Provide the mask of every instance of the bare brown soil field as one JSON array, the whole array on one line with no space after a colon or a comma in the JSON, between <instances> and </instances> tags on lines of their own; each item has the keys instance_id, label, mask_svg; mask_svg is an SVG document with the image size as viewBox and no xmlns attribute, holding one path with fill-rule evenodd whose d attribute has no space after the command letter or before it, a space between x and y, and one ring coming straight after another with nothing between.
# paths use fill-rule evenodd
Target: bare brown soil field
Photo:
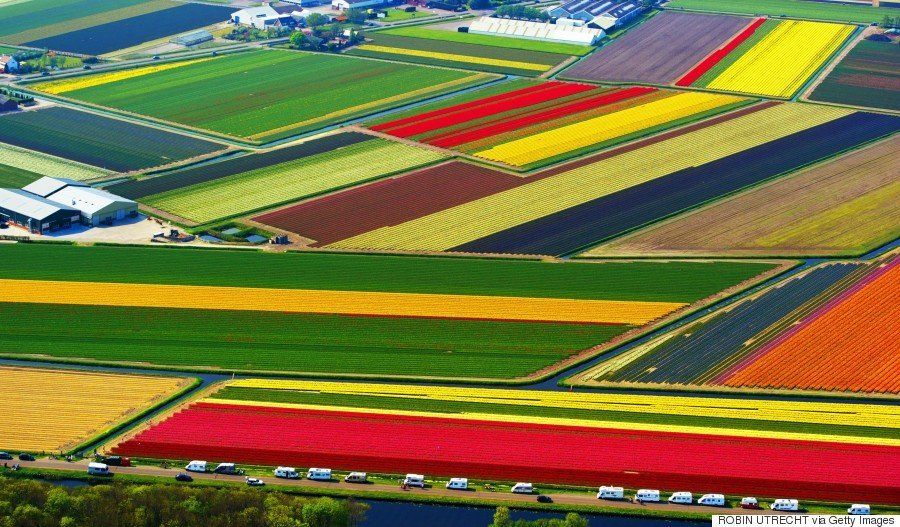
<instances>
[{"instance_id":1,"label":"bare brown soil field","mask_svg":"<svg viewBox=\"0 0 900 527\"><path fill-rule=\"evenodd\" d=\"M900 144L900 137L895 137L834 161L813 167L790 177L781 179L673 220L601 246L589 252L587 256L684 255L842 255L863 253L900 235L900 176L895 156Z\"/></svg>"}]
</instances>

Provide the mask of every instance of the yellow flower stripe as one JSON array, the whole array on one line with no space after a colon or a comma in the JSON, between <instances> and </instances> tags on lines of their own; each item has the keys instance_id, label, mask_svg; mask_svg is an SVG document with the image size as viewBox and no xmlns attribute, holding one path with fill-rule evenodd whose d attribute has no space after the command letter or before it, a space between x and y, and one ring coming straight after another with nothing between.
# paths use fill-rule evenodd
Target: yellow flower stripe
<instances>
[{"instance_id":1,"label":"yellow flower stripe","mask_svg":"<svg viewBox=\"0 0 900 527\"><path fill-rule=\"evenodd\" d=\"M708 84L707 88L789 98L800 89L803 85L840 46L853 30L853 26L833 23L798 21L782 22L770 33Z\"/></svg>"},{"instance_id":2,"label":"yellow flower stripe","mask_svg":"<svg viewBox=\"0 0 900 527\"><path fill-rule=\"evenodd\" d=\"M65 451L90 438L103 432L128 417L164 399L191 382L187 378L100 373L70 370L52 370L37 368L0 367L0 391L3 395L3 416L4 426L0 427L0 445L6 449L53 452Z\"/></svg>"},{"instance_id":3,"label":"yellow flower stripe","mask_svg":"<svg viewBox=\"0 0 900 527\"><path fill-rule=\"evenodd\" d=\"M144 284L15 280L4 280L0 281L0 301L29 303L234 310L381 316L432 317L440 318L625 324L642 325L687 305L680 303L632 301L585 300L462 295L253 288Z\"/></svg>"},{"instance_id":4,"label":"yellow flower stripe","mask_svg":"<svg viewBox=\"0 0 900 527\"><path fill-rule=\"evenodd\" d=\"M383 46L371 44L366 44L358 47L361 50L401 55L405 55L464 63L470 63L488 65L543 72L549 70L551 66L540 64L483 57L445 53L412 49Z\"/></svg>"},{"instance_id":5,"label":"yellow flower stripe","mask_svg":"<svg viewBox=\"0 0 900 527\"><path fill-rule=\"evenodd\" d=\"M481 79L497 78L497 76L488 74L473 74L473 75L412 91L402 93L389 97L354 106L339 109L321 116L294 123L249 136L250 139L258 139L269 136L288 130L328 120L333 118L351 114L411 99L428 94L445 90L459 85L471 83Z\"/></svg>"},{"instance_id":6,"label":"yellow flower stripe","mask_svg":"<svg viewBox=\"0 0 900 527\"><path fill-rule=\"evenodd\" d=\"M756 430L645 423L624 423L620 421L605 421L593 420L478 413L449 413L445 414L429 412L388 409L385 410L366 408L251 401L253 400L217 399L214 395L202 400L203 403L228 405L263 406L267 407L333 411L351 411L356 413L421 417L437 417L448 419L540 424L548 425L622 429L645 431L703 434L713 433L717 435L740 437L774 438L791 440L839 442L843 443L900 446L900 439L826 435L797 432L785 432L765 430Z\"/></svg>"},{"instance_id":7,"label":"yellow flower stripe","mask_svg":"<svg viewBox=\"0 0 900 527\"><path fill-rule=\"evenodd\" d=\"M676 171L710 162L853 113L847 109L804 104L784 103L581 167L396 225L376 229L329 245L331 248L442 251L515 226L657 178Z\"/></svg>"},{"instance_id":8,"label":"yellow flower stripe","mask_svg":"<svg viewBox=\"0 0 900 527\"><path fill-rule=\"evenodd\" d=\"M42 83L34 84L34 89L51 94L60 94L91 87L98 86L114 82L138 77L202 62L213 60L211 57L193 60L128 69L106 73L102 73L75 77Z\"/></svg>"},{"instance_id":9,"label":"yellow flower stripe","mask_svg":"<svg viewBox=\"0 0 900 527\"><path fill-rule=\"evenodd\" d=\"M516 166L523 166L550 157L600 143L713 109L719 107L736 103L745 99L740 97L697 92L688 92L679 94L609 114L597 117L502 144L476 153L476 156Z\"/></svg>"}]
</instances>

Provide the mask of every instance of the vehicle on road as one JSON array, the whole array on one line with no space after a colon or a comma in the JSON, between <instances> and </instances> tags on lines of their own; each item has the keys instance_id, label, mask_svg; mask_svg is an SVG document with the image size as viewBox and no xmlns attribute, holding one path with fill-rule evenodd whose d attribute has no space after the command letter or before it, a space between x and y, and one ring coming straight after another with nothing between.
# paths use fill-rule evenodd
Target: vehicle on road
<instances>
[{"instance_id":1,"label":"vehicle on road","mask_svg":"<svg viewBox=\"0 0 900 527\"><path fill-rule=\"evenodd\" d=\"M468 482L467 478L451 478L445 486L447 489L454 490L468 490Z\"/></svg>"},{"instance_id":2,"label":"vehicle on road","mask_svg":"<svg viewBox=\"0 0 900 527\"><path fill-rule=\"evenodd\" d=\"M13 458L13 456L7 452L0 452L0 460L12 460Z\"/></svg>"},{"instance_id":3,"label":"vehicle on road","mask_svg":"<svg viewBox=\"0 0 900 527\"><path fill-rule=\"evenodd\" d=\"M97 461L111 466L118 466L129 467L131 466L131 462L130 458L126 457L118 456L108 456L102 457Z\"/></svg>"},{"instance_id":4,"label":"vehicle on road","mask_svg":"<svg viewBox=\"0 0 900 527\"><path fill-rule=\"evenodd\" d=\"M605 486L601 486L598 490L596 497L598 499L619 500L624 499L624 489L621 487Z\"/></svg>"},{"instance_id":5,"label":"vehicle on road","mask_svg":"<svg viewBox=\"0 0 900 527\"><path fill-rule=\"evenodd\" d=\"M345 475L344 481L348 483L367 483L367 473L363 472L352 472L346 476Z\"/></svg>"},{"instance_id":6,"label":"vehicle on road","mask_svg":"<svg viewBox=\"0 0 900 527\"><path fill-rule=\"evenodd\" d=\"M213 473L219 474L230 475L243 475L245 471L238 469L234 463L219 463L213 471Z\"/></svg>"},{"instance_id":7,"label":"vehicle on road","mask_svg":"<svg viewBox=\"0 0 900 527\"><path fill-rule=\"evenodd\" d=\"M191 472L200 472L202 473L207 471L207 461L194 460L189 463L184 469Z\"/></svg>"},{"instance_id":8,"label":"vehicle on road","mask_svg":"<svg viewBox=\"0 0 900 527\"><path fill-rule=\"evenodd\" d=\"M306 477L311 480L322 481L328 481L332 480L332 473L331 469L325 468L310 468L307 472Z\"/></svg>"},{"instance_id":9,"label":"vehicle on road","mask_svg":"<svg viewBox=\"0 0 900 527\"><path fill-rule=\"evenodd\" d=\"M426 487L425 486L425 480L424 475L414 474L407 474L402 483L406 486L414 486L422 488Z\"/></svg>"},{"instance_id":10,"label":"vehicle on road","mask_svg":"<svg viewBox=\"0 0 900 527\"><path fill-rule=\"evenodd\" d=\"M188 474L184 473L179 473L175 476L175 480L181 482L192 482L193 480L192 476Z\"/></svg>"},{"instance_id":11,"label":"vehicle on road","mask_svg":"<svg viewBox=\"0 0 900 527\"><path fill-rule=\"evenodd\" d=\"M518 482L512 486L511 491L512 493L523 494L530 494L534 493L534 488L532 483L524 482Z\"/></svg>"},{"instance_id":12,"label":"vehicle on road","mask_svg":"<svg viewBox=\"0 0 900 527\"><path fill-rule=\"evenodd\" d=\"M653 489L639 489L635 496L635 501L639 503L657 503L661 501L661 494L659 490Z\"/></svg>"},{"instance_id":13,"label":"vehicle on road","mask_svg":"<svg viewBox=\"0 0 900 527\"><path fill-rule=\"evenodd\" d=\"M247 478L246 476L246 484L249 486L263 486L265 485L264 481L258 478L253 478L248 476Z\"/></svg>"},{"instance_id":14,"label":"vehicle on road","mask_svg":"<svg viewBox=\"0 0 900 527\"><path fill-rule=\"evenodd\" d=\"M99 476L107 476L112 475L107 464L103 463L93 462L88 463L87 473L90 475Z\"/></svg>"},{"instance_id":15,"label":"vehicle on road","mask_svg":"<svg viewBox=\"0 0 900 527\"><path fill-rule=\"evenodd\" d=\"M279 466L274 471L274 475L276 478L291 479L299 479L300 475L294 467L289 467Z\"/></svg>"},{"instance_id":16,"label":"vehicle on road","mask_svg":"<svg viewBox=\"0 0 900 527\"><path fill-rule=\"evenodd\" d=\"M741 501L740 506L744 509L759 509L761 508L756 497L744 497Z\"/></svg>"},{"instance_id":17,"label":"vehicle on road","mask_svg":"<svg viewBox=\"0 0 900 527\"><path fill-rule=\"evenodd\" d=\"M22 461L35 461L36 459L32 454L26 453L21 453L18 455L18 459Z\"/></svg>"},{"instance_id":18,"label":"vehicle on road","mask_svg":"<svg viewBox=\"0 0 900 527\"><path fill-rule=\"evenodd\" d=\"M786 511L799 511L799 505L798 500L794 499L777 499L771 504L770 508L771 510Z\"/></svg>"},{"instance_id":19,"label":"vehicle on road","mask_svg":"<svg viewBox=\"0 0 900 527\"><path fill-rule=\"evenodd\" d=\"M538 495L537 497L537 501L541 503L553 503L553 501L551 497L547 495Z\"/></svg>"},{"instance_id":20,"label":"vehicle on road","mask_svg":"<svg viewBox=\"0 0 900 527\"><path fill-rule=\"evenodd\" d=\"M697 500L697 504L707 506L724 507L726 502L724 495L720 494L704 494Z\"/></svg>"},{"instance_id":21,"label":"vehicle on road","mask_svg":"<svg viewBox=\"0 0 900 527\"><path fill-rule=\"evenodd\" d=\"M679 491L681 492L676 492L671 495L668 500L669 503L678 504L689 504L693 503L692 493L684 491Z\"/></svg>"},{"instance_id":22,"label":"vehicle on road","mask_svg":"<svg viewBox=\"0 0 900 527\"><path fill-rule=\"evenodd\" d=\"M866 504L854 504L846 510L849 515L867 515L871 514L871 510L870 505Z\"/></svg>"}]
</instances>

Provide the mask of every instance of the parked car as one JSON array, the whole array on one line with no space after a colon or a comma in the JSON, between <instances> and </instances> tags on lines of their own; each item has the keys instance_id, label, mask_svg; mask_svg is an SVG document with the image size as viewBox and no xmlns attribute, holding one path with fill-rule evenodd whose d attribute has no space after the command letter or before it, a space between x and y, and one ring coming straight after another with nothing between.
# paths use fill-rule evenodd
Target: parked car
<instances>
[{"instance_id":1,"label":"parked car","mask_svg":"<svg viewBox=\"0 0 900 527\"><path fill-rule=\"evenodd\" d=\"M35 461L36 459L33 455L26 453L20 453L18 457L19 460L24 461Z\"/></svg>"},{"instance_id":2,"label":"parked car","mask_svg":"<svg viewBox=\"0 0 900 527\"><path fill-rule=\"evenodd\" d=\"M83 65L83 70L90 70L93 68L89 65Z\"/></svg>"},{"instance_id":3,"label":"parked car","mask_svg":"<svg viewBox=\"0 0 900 527\"><path fill-rule=\"evenodd\" d=\"M550 496L541 494L537 496L537 501L541 503L553 503L553 501L551 497Z\"/></svg>"},{"instance_id":4,"label":"parked car","mask_svg":"<svg viewBox=\"0 0 900 527\"><path fill-rule=\"evenodd\" d=\"M264 486L265 484L263 480L257 478L247 477L246 482L248 486Z\"/></svg>"},{"instance_id":5,"label":"parked car","mask_svg":"<svg viewBox=\"0 0 900 527\"><path fill-rule=\"evenodd\" d=\"M175 480L181 482L192 482L193 478L189 475L185 473L179 473L175 476Z\"/></svg>"},{"instance_id":6,"label":"parked car","mask_svg":"<svg viewBox=\"0 0 900 527\"><path fill-rule=\"evenodd\" d=\"M13 456L7 452L0 452L0 460L13 460Z\"/></svg>"}]
</instances>

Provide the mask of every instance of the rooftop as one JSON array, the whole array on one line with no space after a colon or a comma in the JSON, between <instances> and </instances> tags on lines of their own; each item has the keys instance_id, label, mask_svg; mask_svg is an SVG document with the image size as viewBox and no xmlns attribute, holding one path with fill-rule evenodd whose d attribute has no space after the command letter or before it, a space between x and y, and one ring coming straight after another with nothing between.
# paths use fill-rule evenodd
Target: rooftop
<instances>
[{"instance_id":1,"label":"rooftop","mask_svg":"<svg viewBox=\"0 0 900 527\"><path fill-rule=\"evenodd\" d=\"M0 207L38 220L42 220L60 211L69 211L74 215L78 215L79 211L66 206L53 202L42 197L31 194L23 190L17 189L0 188Z\"/></svg>"}]
</instances>

